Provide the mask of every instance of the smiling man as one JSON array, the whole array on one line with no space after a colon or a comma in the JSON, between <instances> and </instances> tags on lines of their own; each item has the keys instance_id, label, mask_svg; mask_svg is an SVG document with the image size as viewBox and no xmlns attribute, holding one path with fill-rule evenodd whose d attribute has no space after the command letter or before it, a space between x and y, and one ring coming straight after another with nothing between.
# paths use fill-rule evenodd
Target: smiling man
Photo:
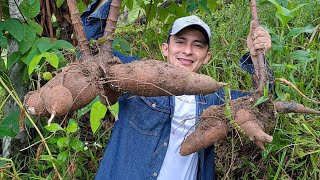
<instances>
[{"instance_id":1,"label":"smiling man","mask_svg":"<svg viewBox=\"0 0 320 180\"><path fill-rule=\"evenodd\" d=\"M162 96L162 97L140 97L125 93L119 99L119 114L102 160L95 178L99 180L144 180L148 179L169 180L210 180L214 179L214 150L213 146L207 148L187 156L181 156L179 153L181 144L185 136L189 134L195 130L195 125L203 110L213 105L223 105L224 93L223 89L219 89L216 93L207 95ZM211 33L209 26L196 16L188 16L177 19L173 24L169 32L169 36L167 42L162 44L162 53L167 59L168 63L182 68L188 71L198 72L202 65L208 63L212 55L209 50ZM253 36L248 36L247 44L250 51L251 55L255 55L258 49L267 50L271 47L271 40L268 32L259 26L258 28L250 30ZM248 71L253 72L251 61L249 52L241 59L247 59L242 63L242 67ZM243 92L231 91L231 98L234 99L248 94ZM126 61L120 56L120 60Z\"/></svg>"}]
</instances>

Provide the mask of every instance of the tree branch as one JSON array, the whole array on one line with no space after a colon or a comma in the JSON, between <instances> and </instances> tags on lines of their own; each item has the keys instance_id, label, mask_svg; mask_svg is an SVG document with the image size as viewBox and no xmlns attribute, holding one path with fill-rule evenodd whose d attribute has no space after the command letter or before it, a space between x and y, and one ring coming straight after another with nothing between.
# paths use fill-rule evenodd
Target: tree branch
<instances>
[{"instance_id":1,"label":"tree branch","mask_svg":"<svg viewBox=\"0 0 320 180\"><path fill-rule=\"evenodd\" d=\"M255 56L251 56L252 61L254 66L256 78L257 90L260 94L263 94L264 86L266 84L267 78L267 74L265 62L264 58L264 54L262 50L258 50L257 55ZM251 0L251 11L252 15L253 27L254 29L258 27L259 25L259 21L256 6L256 0Z\"/></svg>"},{"instance_id":2,"label":"tree branch","mask_svg":"<svg viewBox=\"0 0 320 180\"><path fill-rule=\"evenodd\" d=\"M84 31L80 17L79 12L76 5L77 5L76 0L67 0L67 2L69 9L72 23L76 37L77 38L81 53L82 57L81 56L82 61L87 61L91 59L92 57L92 55L89 48L89 44L87 40L86 35Z\"/></svg>"},{"instance_id":3,"label":"tree branch","mask_svg":"<svg viewBox=\"0 0 320 180\"><path fill-rule=\"evenodd\" d=\"M107 58L111 58L113 57L112 50L112 43L114 39L114 32L116 28L118 18L119 14L120 4L121 6L121 0L113 0L111 4L110 5L110 9L106 24L107 24L105 29L103 37L106 41L102 44L101 45L101 52L105 52Z\"/></svg>"}]
</instances>

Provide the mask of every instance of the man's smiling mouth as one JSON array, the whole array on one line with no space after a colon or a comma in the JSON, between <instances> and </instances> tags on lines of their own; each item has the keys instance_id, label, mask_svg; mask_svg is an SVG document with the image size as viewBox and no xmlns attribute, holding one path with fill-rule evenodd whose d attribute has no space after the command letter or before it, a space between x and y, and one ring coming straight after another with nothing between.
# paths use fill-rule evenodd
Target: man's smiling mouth
<instances>
[{"instance_id":1,"label":"man's smiling mouth","mask_svg":"<svg viewBox=\"0 0 320 180\"><path fill-rule=\"evenodd\" d=\"M177 58L181 64L186 65L190 65L194 63L195 62L189 59L181 58Z\"/></svg>"}]
</instances>

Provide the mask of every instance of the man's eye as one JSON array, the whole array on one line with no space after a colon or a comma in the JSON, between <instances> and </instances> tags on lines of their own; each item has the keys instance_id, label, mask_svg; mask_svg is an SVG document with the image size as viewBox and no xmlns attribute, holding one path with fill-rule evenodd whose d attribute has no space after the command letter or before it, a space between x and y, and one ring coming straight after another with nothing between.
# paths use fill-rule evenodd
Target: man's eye
<instances>
[{"instance_id":1,"label":"man's eye","mask_svg":"<svg viewBox=\"0 0 320 180\"><path fill-rule=\"evenodd\" d=\"M176 41L177 44L182 44L184 42L182 41Z\"/></svg>"},{"instance_id":2,"label":"man's eye","mask_svg":"<svg viewBox=\"0 0 320 180\"><path fill-rule=\"evenodd\" d=\"M201 44L195 44L194 46L198 47L199 48L203 48L203 45Z\"/></svg>"}]
</instances>

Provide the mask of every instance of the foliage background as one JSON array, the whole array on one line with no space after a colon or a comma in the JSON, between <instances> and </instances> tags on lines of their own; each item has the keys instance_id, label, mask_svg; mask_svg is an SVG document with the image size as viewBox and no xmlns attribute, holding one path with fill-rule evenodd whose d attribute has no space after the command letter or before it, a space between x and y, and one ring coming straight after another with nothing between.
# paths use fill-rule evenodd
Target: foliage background
<instances>
[{"instance_id":1,"label":"foliage background","mask_svg":"<svg viewBox=\"0 0 320 180\"><path fill-rule=\"evenodd\" d=\"M175 17L190 14L197 14L207 22L212 30L211 49L213 57L209 64L203 67L202 73L207 74L220 81L229 82L234 89L245 90L251 90L251 76L243 72L239 67L238 60L246 51L246 37L248 33L251 18L249 1L242 0L194 1L183 1L178 5L174 3L164 8L153 6L163 1L152 1L151 6L149 1L127 1L123 2L122 10L123 14L119 22L113 47L125 54L140 57L146 57L164 60L160 51L161 43L166 41L169 26ZM116 114L117 107L104 107L96 100L90 105L59 121L51 128L46 126L46 119L33 118L34 124L27 118L28 132L27 142L23 146L34 145L23 151L16 151L10 159L0 158L0 179L45 179L58 178L57 173L53 170L55 166L63 179L93 179L112 129L114 119L111 113ZM276 179L320 179L320 122L318 116L312 115L289 114L279 115L273 133L274 141L262 152L244 138L231 134L227 141L228 146L220 145L216 147L217 156L216 161L216 175L218 179ZM319 92L320 47L320 0L270 0L268 1L259 1L258 8L261 25L268 29L272 37L273 43L272 50L266 54L276 77L283 77L291 81L307 96L314 99L320 99ZM9 65L19 64L24 76L20 77L29 89L33 89L46 82L45 73L53 73L58 68L71 61L75 61L75 51L72 45L77 46L72 36L72 27L59 21L59 15L68 13L65 1L59 0L55 5L58 12L51 12L57 17L51 16L55 39L66 40L56 44L55 49L50 43L50 33L47 26L40 32L38 25L32 33L37 35L28 49L19 49L20 55L10 56L6 55L8 42L1 39L2 55L0 61L2 79L5 80L10 71ZM304 99L291 88L277 83L276 93L278 98L296 101L319 110L318 105ZM5 129L9 127L13 130L6 134L14 137L18 133L16 122L20 114L16 112L6 115L0 114L2 135ZM15 92L12 88L7 91L2 83L0 90L1 109L7 100L8 92ZM39 23L42 15L37 9L24 15ZM11 20L7 12L7 2L2 1L3 20L0 25ZM0 28L2 32L1 37L8 39L18 39L8 29ZM41 138L35 127L39 128L42 135L47 138L48 147L51 153L46 152L44 143L38 143ZM91 1L78 1L78 7L82 12ZM37 7L36 2L44 1L26 1L24 6ZM44 57L43 53L50 53L51 61ZM31 62L36 55L40 61ZM92 48L98 42L91 41ZM7 86L11 87L10 81L5 81ZM93 132L92 126L98 127ZM63 27L68 29L64 34ZM35 49L41 51L34 54ZM94 113L89 114L90 109ZM29 58L28 63L24 60Z\"/></svg>"}]
</instances>

